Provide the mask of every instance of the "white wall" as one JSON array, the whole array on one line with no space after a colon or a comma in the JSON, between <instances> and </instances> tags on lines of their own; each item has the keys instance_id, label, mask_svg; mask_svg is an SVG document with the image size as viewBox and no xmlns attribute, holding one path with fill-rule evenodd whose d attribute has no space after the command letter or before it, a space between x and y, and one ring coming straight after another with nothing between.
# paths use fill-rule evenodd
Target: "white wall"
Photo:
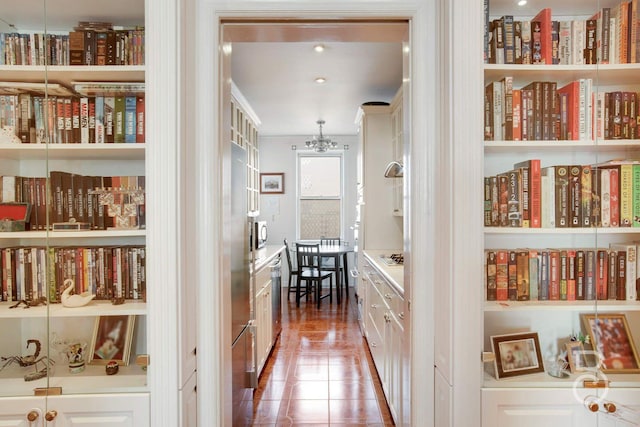
<instances>
[{"instance_id":1,"label":"white wall","mask_svg":"<svg viewBox=\"0 0 640 427\"><path fill-rule=\"evenodd\" d=\"M297 154L305 152L304 141L310 138L308 134L301 136L259 136L259 163L261 172L284 172L284 194L260 195L260 214L258 219L267 221L268 229L268 244L281 244L286 237L290 243L295 242L297 234L296 190L297 162ZM348 150L334 150L343 153L344 165L344 211L342 237L353 246L353 232L351 228L355 220L356 208L356 172L358 135L344 135L340 136L332 135L332 139L339 142L339 147L349 146ZM354 265L351 258L348 265ZM296 150L292 150L292 145L297 146Z\"/></svg>"}]
</instances>

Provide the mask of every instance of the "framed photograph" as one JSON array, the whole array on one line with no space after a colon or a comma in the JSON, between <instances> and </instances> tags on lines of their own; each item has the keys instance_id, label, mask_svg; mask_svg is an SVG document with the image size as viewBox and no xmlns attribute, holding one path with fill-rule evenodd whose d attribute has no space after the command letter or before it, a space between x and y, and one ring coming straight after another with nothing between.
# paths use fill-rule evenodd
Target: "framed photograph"
<instances>
[{"instance_id":1,"label":"framed photograph","mask_svg":"<svg viewBox=\"0 0 640 427\"><path fill-rule=\"evenodd\" d=\"M590 338L594 350L599 356L599 365L603 372L608 373L636 373L640 372L640 364L636 348L631 335L626 318L624 314L618 314L606 313L604 314L584 314L583 319Z\"/></svg>"},{"instance_id":2,"label":"framed photograph","mask_svg":"<svg viewBox=\"0 0 640 427\"><path fill-rule=\"evenodd\" d=\"M280 194L284 193L284 173L260 173L260 190L261 194Z\"/></svg>"},{"instance_id":3,"label":"framed photograph","mask_svg":"<svg viewBox=\"0 0 640 427\"><path fill-rule=\"evenodd\" d=\"M586 358L583 344L579 341L573 341L566 343L567 359L570 369L571 373L573 373L586 370L587 366L587 362Z\"/></svg>"},{"instance_id":4,"label":"framed photograph","mask_svg":"<svg viewBox=\"0 0 640 427\"><path fill-rule=\"evenodd\" d=\"M538 336L537 332L529 332L527 333L520 333L491 336L492 349L495 356L495 364L496 376L498 379L528 374L544 372L544 368Z\"/></svg>"},{"instance_id":5,"label":"framed photograph","mask_svg":"<svg viewBox=\"0 0 640 427\"><path fill-rule=\"evenodd\" d=\"M96 320L91 345L89 364L105 364L111 360L115 360L121 365L128 365L130 356L135 320L135 315L116 315L114 316L99 316Z\"/></svg>"}]
</instances>

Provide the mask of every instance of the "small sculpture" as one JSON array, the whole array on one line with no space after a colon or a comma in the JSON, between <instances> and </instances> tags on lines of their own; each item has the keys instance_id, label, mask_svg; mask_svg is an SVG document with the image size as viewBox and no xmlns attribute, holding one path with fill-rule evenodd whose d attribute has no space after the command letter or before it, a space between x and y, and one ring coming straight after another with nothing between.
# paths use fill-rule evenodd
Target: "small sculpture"
<instances>
[{"instance_id":1,"label":"small sculpture","mask_svg":"<svg viewBox=\"0 0 640 427\"><path fill-rule=\"evenodd\" d=\"M85 351L87 344L85 343L75 342L77 343L69 344L66 355L68 359L69 363L68 364L70 373L74 374L79 373L85 370Z\"/></svg>"},{"instance_id":2,"label":"small sculpture","mask_svg":"<svg viewBox=\"0 0 640 427\"><path fill-rule=\"evenodd\" d=\"M19 366L24 367L34 366L35 372L28 374L24 376L25 381L33 381L45 377L49 371L49 367L55 362L46 356L38 358L41 348L41 344L39 340L33 339L29 339L27 342L27 348L29 348L30 344L35 344L35 350L34 354L26 356L17 356L1 357L0 360L5 363L0 367L0 372L9 365L13 363L19 364ZM42 363L45 367L38 371L38 363Z\"/></svg>"},{"instance_id":3,"label":"small sculpture","mask_svg":"<svg viewBox=\"0 0 640 427\"><path fill-rule=\"evenodd\" d=\"M113 360L109 360L111 361L108 361L105 367L106 374L109 375L113 375L117 374L119 370L119 366L117 361Z\"/></svg>"},{"instance_id":4,"label":"small sculpture","mask_svg":"<svg viewBox=\"0 0 640 427\"><path fill-rule=\"evenodd\" d=\"M77 294L71 295L71 291L75 286L74 281L70 279L65 279L64 286L66 287L61 296L61 302L64 307L79 307L87 305L90 301L96 297L96 295L89 292L85 292L81 294Z\"/></svg>"}]
</instances>

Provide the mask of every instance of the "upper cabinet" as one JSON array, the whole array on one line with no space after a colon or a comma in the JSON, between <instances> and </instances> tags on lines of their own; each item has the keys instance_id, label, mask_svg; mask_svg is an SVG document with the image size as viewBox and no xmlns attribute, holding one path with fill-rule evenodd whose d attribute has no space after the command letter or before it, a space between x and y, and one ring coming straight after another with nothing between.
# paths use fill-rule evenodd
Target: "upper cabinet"
<instances>
[{"instance_id":1,"label":"upper cabinet","mask_svg":"<svg viewBox=\"0 0 640 427\"><path fill-rule=\"evenodd\" d=\"M259 158L258 135L258 128L261 122L240 90L232 82L231 103L231 141L247 150L247 203L249 214L256 216L259 214L260 204L260 177Z\"/></svg>"},{"instance_id":2,"label":"upper cabinet","mask_svg":"<svg viewBox=\"0 0 640 427\"><path fill-rule=\"evenodd\" d=\"M484 134L484 148L484 254L486 273L484 280L484 351L493 353L485 364L483 397L485 418L483 425L499 426L522 425L530 415L541 425L569 425L579 419L597 426L597 419L607 419L605 404L620 394L605 395L608 389L622 388L635 393L640 387L640 304L637 293L640 192L640 141L637 131L640 84L640 43L637 38L640 13L636 1L545 2L521 7L506 1L485 1ZM499 405L529 399L531 389L574 389L574 393L557 393L558 399L540 403L536 409L507 417L498 416ZM592 413L590 395L597 401L602 414ZM567 407L565 419L550 408ZM590 379L605 388L590 390Z\"/></svg>"},{"instance_id":3,"label":"upper cabinet","mask_svg":"<svg viewBox=\"0 0 640 427\"><path fill-rule=\"evenodd\" d=\"M105 393L134 393L135 407L128 422L138 425L148 424L147 347L147 296L154 292L154 286L146 281L146 207L145 34L144 1L117 1L105 3L80 3L69 1L43 1L40 7L18 2L0 12L0 159L2 227L0 234L2 289L0 296L0 354L0 405L7 397L62 394L57 403L31 400L28 406L38 413L48 407L46 421L60 420L82 407L97 415L123 409L120 402L104 398ZM64 396L87 395L72 409ZM28 410L17 418L30 421Z\"/></svg>"}]
</instances>

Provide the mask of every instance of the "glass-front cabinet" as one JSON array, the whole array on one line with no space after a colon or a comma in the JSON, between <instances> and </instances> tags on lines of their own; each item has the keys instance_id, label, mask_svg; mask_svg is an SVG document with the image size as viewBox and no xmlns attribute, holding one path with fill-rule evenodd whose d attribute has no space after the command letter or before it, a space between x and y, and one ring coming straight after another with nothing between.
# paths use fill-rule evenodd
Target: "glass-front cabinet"
<instances>
[{"instance_id":1,"label":"glass-front cabinet","mask_svg":"<svg viewBox=\"0 0 640 427\"><path fill-rule=\"evenodd\" d=\"M94 425L99 426L148 425L149 403L146 366L148 361L147 332L145 217L145 20L144 1L79 2L67 0L43 0L6 3L0 10L0 249L1 260L0 337L0 424L32 426Z\"/></svg>"},{"instance_id":2,"label":"glass-front cabinet","mask_svg":"<svg viewBox=\"0 0 640 427\"><path fill-rule=\"evenodd\" d=\"M483 306L484 338L483 425L495 427L530 425L561 426L640 426L640 268L638 253L640 246L640 123L638 104L640 93L640 10L638 1L527 1L485 0L484 129L484 257L486 269Z\"/></svg>"}]
</instances>

